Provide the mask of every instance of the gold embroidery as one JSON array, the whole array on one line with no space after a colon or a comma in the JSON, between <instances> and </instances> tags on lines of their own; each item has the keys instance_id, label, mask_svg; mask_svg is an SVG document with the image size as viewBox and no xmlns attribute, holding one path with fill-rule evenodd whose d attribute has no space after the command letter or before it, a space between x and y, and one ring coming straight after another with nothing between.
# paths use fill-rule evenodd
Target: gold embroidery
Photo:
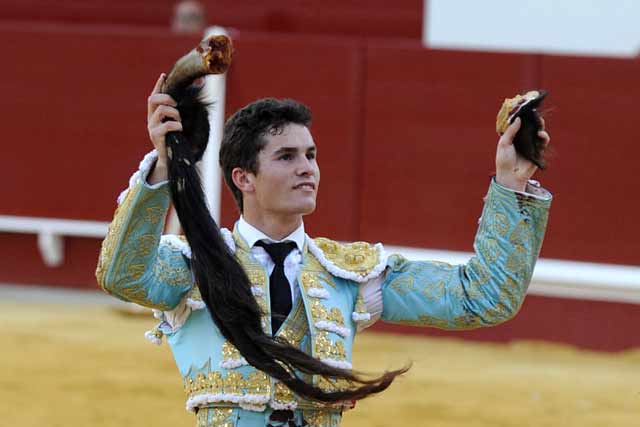
<instances>
[{"instance_id":1,"label":"gold embroidery","mask_svg":"<svg viewBox=\"0 0 640 427\"><path fill-rule=\"evenodd\" d=\"M203 408L198 411L198 412L196 416L197 423L197 427L207 427L208 421L208 408Z\"/></svg>"},{"instance_id":2,"label":"gold embroidery","mask_svg":"<svg viewBox=\"0 0 640 427\"><path fill-rule=\"evenodd\" d=\"M454 329L463 330L474 329L479 328L482 324L482 319L474 314L467 314L462 316L456 317L452 319L452 326Z\"/></svg>"},{"instance_id":3,"label":"gold embroidery","mask_svg":"<svg viewBox=\"0 0 640 427\"><path fill-rule=\"evenodd\" d=\"M340 416L339 414L335 414L330 411L324 410L304 410L303 413L303 418L307 423L308 427L339 427Z\"/></svg>"},{"instance_id":4,"label":"gold embroidery","mask_svg":"<svg viewBox=\"0 0 640 427\"><path fill-rule=\"evenodd\" d=\"M414 287L414 277L410 275L400 275L399 277L393 280L389 286L389 288L394 290L398 295L405 295L410 292L415 290Z\"/></svg>"},{"instance_id":5,"label":"gold embroidery","mask_svg":"<svg viewBox=\"0 0 640 427\"><path fill-rule=\"evenodd\" d=\"M229 419L232 416L233 410L232 408L221 408L205 407L199 409L196 417L197 419L197 427L233 427L233 421Z\"/></svg>"},{"instance_id":6,"label":"gold embroidery","mask_svg":"<svg viewBox=\"0 0 640 427\"><path fill-rule=\"evenodd\" d=\"M304 266L305 271L310 271L316 273L326 273L325 269L315 257L310 253L305 251Z\"/></svg>"},{"instance_id":7,"label":"gold embroidery","mask_svg":"<svg viewBox=\"0 0 640 427\"><path fill-rule=\"evenodd\" d=\"M318 299L314 299L311 303L311 313L314 323L320 321L329 321L333 322L338 326L344 327L345 324L343 315L340 310L336 307L332 307L331 309L327 309Z\"/></svg>"},{"instance_id":8,"label":"gold embroidery","mask_svg":"<svg viewBox=\"0 0 640 427\"><path fill-rule=\"evenodd\" d=\"M443 329L447 329L447 321L441 318L431 316L427 315L421 315L416 319L401 319L396 322L406 325L413 326L430 326Z\"/></svg>"},{"instance_id":9,"label":"gold embroidery","mask_svg":"<svg viewBox=\"0 0 640 427\"><path fill-rule=\"evenodd\" d=\"M268 376L263 372L257 370L249 374L245 382L245 388L246 394L259 395L270 395L270 380Z\"/></svg>"},{"instance_id":10,"label":"gold embroidery","mask_svg":"<svg viewBox=\"0 0 640 427\"><path fill-rule=\"evenodd\" d=\"M292 314L284 322L276 336L284 339L291 345L299 349L303 339L309 331L308 324L302 301L298 300Z\"/></svg>"},{"instance_id":11,"label":"gold embroidery","mask_svg":"<svg viewBox=\"0 0 640 427\"><path fill-rule=\"evenodd\" d=\"M238 360L242 358L242 356L238 349L229 342L225 340L222 347L223 360Z\"/></svg>"},{"instance_id":12,"label":"gold embroidery","mask_svg":"<svg viewBox=\"0 0 640 427\"><path fill-rule=\"evenodd\" d=\"M274 397L274 401L281 404L291 403L295 401L293 392L284 384L276 380L275 384Z\"/></svg>"},{"instance_id":13,"label":"gold embroidery","mask_svg":"<svg viewBox=\"0 0 640 427\"><path fill-rule=\"evenodd\" d=\"M218 394L223 392L223 388L224 382L222 376L219 372L209 372L207 376L206 385L206 390L210 393L214 394Z\"/></svg>"},{"instance_id":14,"label":"gold embroidery","mask_svg":"<svg viewBox=\"0 0 640 427\"><path fill-rule=\"evenodd\" d=\"M141 256L147 256L151 254L151 252L155 247L157 243L157 237L153 235L143 235L139 236L137 240L138 250Z\"/></svg>"},{"instance_id":15,"label":"gold embroidery","mask_svg":"<svg viewBox=\"0 0 640 427\"><path fill-rule=\"evenodd\" d=\"M332 321L338 325L340 326L344 326L344 319L342 314L338 308L336 307L332 307L334 308L331 308L329 313L328 320Z\"/></svg>"},{"instance_id":16,"label":"gold embroidery","mask_svg":"<svg viewBox=\"0 0 640 427\"><path fill-rule=\"evenodd\" d=\"M242 395L244 386L244 379L242 375L237 371L233 371L228 374L224 379L223 388L223 393L228 394Z\"/></svg>"},{"instance_id":17,"label":"gold embroidery","mask_svg":"<svg viewBox=\"0 0 640 427\"><path fill-rule=\"evenodd\" d=\"M503 236L507 233L510 227L509 221L506 215L501 213L496 213L494 216L493 228L498 235Z\"/></svg>"},{"instance_id":18,"label":"gold embroidery","mask_svg":"<svg viewBox=\"0 0 640 427\"><path fill-rule=\"evenodd\" d=\"M160 281L170 286L186 286L190 284L192 279L191 271L185 266L177 267L180 266L183 260L181 253L177 252L170 248L161 248L162 256L157 257L153 267L154 276Z\"/></svg>"},{"instance_id":19,"label":"gold embroidery","mask_svg":"<svg viewBox=\"0 0 640 427\"><path fill-rule=\"evenodd\" d=\"M505 266L507 270L517 275L521 274L527 267L527 264L525 258L525 250L524 246L519 245L515 245L510 253Z\"/></svg>"},{"instance_id":20,"label":"gold embroidery","mask_svg":"<svg viewBox=\"0 0 640 427\"><path fill-rule=\"evenodd\" d=\"M334 241L324 238L317 238L314 241L321 250L326 258L340 268L364 276L370 273L377 265L379 261L379 254L377 249L373 246L365 242L356 242L348 244L340 244Z\"/></svg>"},{"instance_id":21,"label":"gold embroidery","mask_svg":"<svg viewBox=\"0 0 640 427\"><path fill-rule=\"evenodd\" d=\"M509 237L510 242L515 245L520 245L524 244L527 239L529 232L529 228L527 224L524 220L520 220Z\"/></svg>"},{"instance_id":22,"label":"gold embroidery","mask_svg":"<svg viewBox=\"0 0 640 427\"><path fill-rule=\"evenodd\" d=\"M252 269L248 269L246 272L250 282L251 283L255 285L262 285L266 283L266 276L263 270Z\"/></svg>"},{"instance_id":23,"label":"gold embroidery","mask_svg":"<svg viewBox=\"0 0 640 427\"><path fill-rule=\"evenodd\" d=\"M234 236L237 246L235 256L237 260L243 267L252 285L260 288L264 296L268 295L267 284L267 277L261 265L253 259L249 252L245 249L246 245L243 240L234 232ZM262 323L265 333L271 334L270 308L266 297L255 298L262 313Z\"/></svg>"},{"instance_id":24,"label":"gold embroidery","mask_svg":"<svg viewBox=\"0 0 640 427\"><path fill-rule=\"evenodd\" d=\"M481 285L488 283L491 277L490 273L482 262L476 257L473 257L469 262L465 268L475 274L471 276L470 275L472 284L476 286Z\"/></svg>"},{"instance_id":25,"label":"gold embroidery","mask_svg":"<svg viewBox=\"0 0 640 427\"><path fill-rule=\"evenodd\" d=\"M315 355L317 358L324 359L324 358L342 361L346 359L346 352L343 341L341 339L334 343L329 337L328 333L325 331L317 331L314 342Z\"/></svg>"},{"instance_id":26,"label":"gold embroidery","mask_svg":"<svg viewBox=\"0 0 640 427\"><path fill-rule=\"evenodd\" d=\"M114 251L120 237L121 231L130 210L130 206L139 190L139 184L128 190L127 195L120 205L116 208L113 219L109 227L107 235L103 241L96 271L96 278L101 287L106 291L105 284L106 273L109 266L113 261Z\"/></svg>"},{"instance_id":27,"label":"gold embroidery","mask_svg":"<svg viewBox=\"0 0 640 427\"><path fill-rule=\"evenodd\" d=\"M444 280L441 280L436 283L431 285L424 286L422 293L427 299L438 300L442 300L445 296L445 284Z\"/></svg>"},{"instance_id":28,"label":"gold embroidery","mask_svg":"<svg viewBox=\"0 0 640 427\"><path fill-rule=\"evenodd\" d=\"M153 224L157 224L163 217L165 211L162 207L156 206L150 206L152 207L147 207L145 210L145 214L144 219L149 222Z\"/></svg>"},{"instance_id":29,"label":"gold embroidery","mask_svg":"<svg viewBox=\"0 0 640 427\"><path fill-rule=\"evenodd\" d=\"M318 281L315 273L305 272L301 274L301 283L303 287L307 290L311 288L323 288L321 284Z\"/></svg>"},{"instance_id":30,"label":"gold embroidery","mask_svg":"<svg viewBox=\"0 0 640 427\"><path fill-rule=\"evenodd\" d=\"M404 272L409 267L409 263L408 259L403 256L399 254L394 254L389 257L388 263L392 270L396 272Z\"/></svg>"},{"instance_id":31,"label":"gold embroidery","mask_svg":"<svg viewBox=\"0 0 640 427\"><path fill-rule=\"evenodd\" d=\"M218 426L219 424L224 422L228 420L232 413L232 409L230 408L212 408L213 410L212 422L213 426Z\"/></svg>"},{"instance_id":32,"label":"gold embroidery","mask_svg":"<svg viewBox=\"0 0 640 427\"><path fill-rule=\"evenodd\" d=\"M511 311L504 303L500 302L494 307L490 307L484 312L483 316L485 321L490 324L496 324L509 318Z\"/></svg>"},{"instance_id":33,"label":"gold embroidery","mask_svg":"<svg viewBox=\"0 0 640 427\"><path fill-rule=\"evenodd\" d=\"M513 288L519 288L519 283L511 277L507 277L506 280L506 286Z\"/></svg>"},{"instance_id":34,"label":"gold embroidery","mask_svg":"<svg viewBox=\"0 0 640 427\"><path fill-rule=\"evenodd\" d=\"M145 269L145 265L143 264L132 264L128 266L128 271L129 277L133 280L137 280L141 278L144 273Z\"/></svg>"},{"instance_id":35,"label":"gold embroidery","mask_svg":"<svg viewBox=\"0 0 640 427\"><path fill-rule=\"evenodd\" d=\"M195 301L202 301L202 297L198 286L196 285L194 285L191 290L188 297Z\"/></svg>"},{"instance_id":36,"label":"gold embroidery","mask_svg":"<svg viewBox=\"0 0 640 427\"><path fill-rule=\"evenodd\" d=\"M141 185L138 183L131 188L116 213L110 232L117 235L108 237L105 242L106 249L105 254L109 252L109 245L114 244L111 255L101 255L99 270L110 265L115 275L111 280L109 292L132 302L162 310L168 310L172 308L166 301L156 301L148 297L148 291L140 281L152 267L155 275L153 284L174 284L189 287L192 281L188 267L180 255L174 255L171 249L164 246L158 247L159 231L159 223L163 216L168 202L168 189L164 188L155 192L140 193ZM168 275L156 275L162 269L171 271ZM177 259L176 264L168 268L167 264ZM158 255L153 254L154 248L158 248Z\"/></svg>"},{"instance_id":37,"label":"gold embroidery","mask_svg":"<svg viewBox=\"0 0 640 427\"><path fill-rule=\"evenodd\" d=\"M328 316L327 310L324 306L319 300L316 299L315 298L311 304L311 311L314 322L322 320L326 320Z\"/></svg>"},{"instance_id":38,"label":"gold embroidery","mask_svg":"<svg viewBox=\"0 0 640 427\"><path fill-rule=\"evenodd\" d=\"M479 245L478 243L479 252L485 260L485 261L489 263L493 263L497 261L501 253L498 243L495 239L488 237L479 241Z\"/></svg>"},{"instance_id":39,"label":"gold embroidery","mask_svg":"<svg viewBox=\"0 0 640 427\"><path fill-rule=\"evenodd\" d=\"M224 393L238 396L242 396L246 394L263 396L268 397L271 392L270 378L265 373L255 370L248 375L246 379L239 372L235 371L228 373L226 377L223 377L220 372L210 372L205 376L203 373L197 374L195 379L189 376L184 379L183 384L185 393L188 399L201 394L208 394L219 395Z\"/></svg>"},{"instance_id":40,"label":"gold embroidery","mask_svg":"<svg viewBox=\"0 0 640 427\"><path fill-rule=\"evenodd\" d=\"M356 313L363 314L367 313L367 308L363 297L359 292L356 299L355 307L354 310Z\"/></svg>"}]
</instances>

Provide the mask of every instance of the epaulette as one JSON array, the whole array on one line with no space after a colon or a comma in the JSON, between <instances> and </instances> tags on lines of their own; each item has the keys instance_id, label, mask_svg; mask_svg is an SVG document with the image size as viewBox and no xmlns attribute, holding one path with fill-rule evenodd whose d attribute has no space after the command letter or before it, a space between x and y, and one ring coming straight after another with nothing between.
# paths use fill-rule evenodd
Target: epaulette
<instances>
[{"instance_id":1,"label":"epaulette","mask_svg":"<svg viewBox=\"0 0 640 427\"><path fill-rule=\"evenodd\" d=\"M341 243L325 238L317 238L315 239L308 239L308 247L310 251L327 270L330 273L334 276L362 283L379 276L386 269L387 256L382 245L380 243L373 245L365 242Z\"/></svg>"}]
</instances>

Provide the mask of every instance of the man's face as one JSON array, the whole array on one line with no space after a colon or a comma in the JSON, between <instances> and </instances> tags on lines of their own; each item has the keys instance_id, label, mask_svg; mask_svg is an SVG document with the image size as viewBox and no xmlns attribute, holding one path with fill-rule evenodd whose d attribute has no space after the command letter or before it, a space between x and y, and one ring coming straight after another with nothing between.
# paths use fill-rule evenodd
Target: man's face
<instances>
[{"instance_id":1,"label":"man's face","mask_svg":"<svg viewBox=\"0 0 640 427\"><path fill-rule=\"evenodd\" d=\"M287 124L281 134L273 135L267 133L264 137L267 143L258 156L258 171L256 175L250 174L250 178L253 182L254 190L254 208L259 209L264 213L274 215L308 214L314 212L316 205L316 199L320 178L320 172L316 157L316 147L309 130L306 126L295 124Z\"/></svg>"}]
</instances>

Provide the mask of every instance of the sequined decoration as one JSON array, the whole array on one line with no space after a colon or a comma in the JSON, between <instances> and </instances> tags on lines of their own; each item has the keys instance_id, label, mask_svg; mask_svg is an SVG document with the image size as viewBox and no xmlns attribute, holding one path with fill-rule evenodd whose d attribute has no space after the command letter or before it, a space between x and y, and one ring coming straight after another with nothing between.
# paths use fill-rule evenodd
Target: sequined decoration
<instances>
[{"instance_id":1,"label":"sequined decoration","mask_svg":"<svg viewBox=\"0 0 640 427\"><path fill-rule=\"evenodd\" d=\"M199 409L196 416L197 423L197 427L233 427L234 422L230 419L233 413L233 408L215 408L205 407Z\"/></svg>"},{"instance_id":2,"label":"sequined decoration","mask_svg":"<svg viewBox=\"0 0 640 427\"><path fill-rule=\"evenodd\" d=\"M369 274L379 262L379 253L375 247L365 242L355 242L348 244L343 244L324 238L318 238L313 240L321 250L326 258L340 268L345 270L354 272L362 276Z\"/></svg>"}]
</instances>

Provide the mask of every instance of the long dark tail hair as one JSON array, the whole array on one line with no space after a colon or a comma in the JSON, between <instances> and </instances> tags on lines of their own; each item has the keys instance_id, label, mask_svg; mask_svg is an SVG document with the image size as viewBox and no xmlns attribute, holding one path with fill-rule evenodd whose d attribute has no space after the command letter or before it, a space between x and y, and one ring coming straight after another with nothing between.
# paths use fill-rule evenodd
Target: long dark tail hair
<instances>
[{"instance_id":1,"label":"long dark tail hair","mask_svg":"<svg viewBox=\"0 0 640 427\"><path fill-rule=\"evenodd\" d=\"M200 177L195 165L201 158L206 148L209 132L207 104L201 100L201 88L184 84L179 87L168 88L166 92L177 101L184 131L168 133L166 140L170 159L169 166L170 188L173 202L192 252L191 265L203 300L213 320L225 338L238 349L247 362L272 377L282 382L298 395L304 398L327 403L360 399L385 390L397 376L407 371L409 367L387 372L377 378L365 378L349 370L332 367L294 347L281 338L274 338L264 333L261 323L262 313L251 291L251 284L244 270L227 246L216 223L208 211ZM338 379L349 380L351 387L328 392L301 378L298 373L322 375L330 381Z\"/></svg>"}]
</instances>

